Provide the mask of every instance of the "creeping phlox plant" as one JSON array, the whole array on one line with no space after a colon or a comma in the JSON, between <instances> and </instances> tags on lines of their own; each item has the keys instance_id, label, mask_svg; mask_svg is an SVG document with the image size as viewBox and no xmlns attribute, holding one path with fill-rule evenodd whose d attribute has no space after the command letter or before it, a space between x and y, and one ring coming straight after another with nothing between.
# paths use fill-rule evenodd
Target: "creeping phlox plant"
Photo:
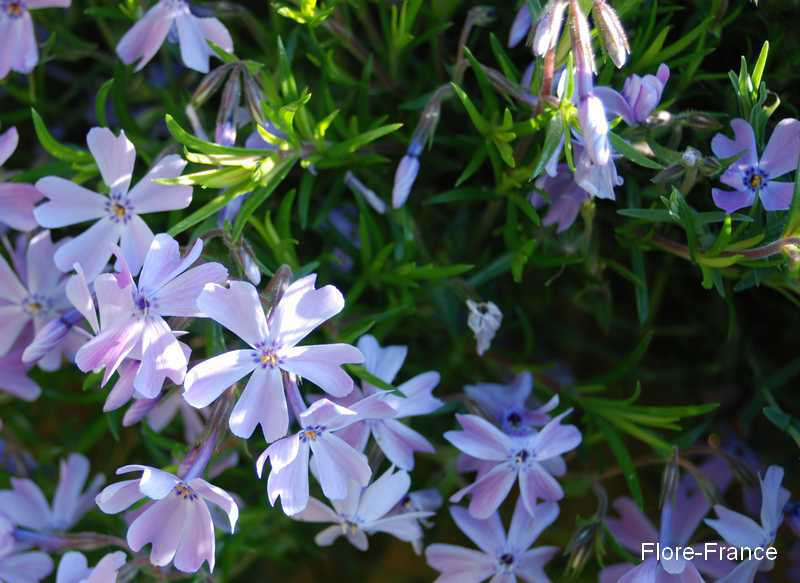
<instances>
[{"instance_id":1,"label":"creeping phlox plant","mask_svg":"<svg viewBox=\"0 0 800 583\"><path fill-rule=\"evenodd\" d=\"M792 388L800 373L792 332L800 323L800 121L795 120L798 42L791 28L800 12L794 2L639 0L520 0L480 4L466 0L289 0L203 3L186 0L0 0L0 340L0 583L111 583L115 581L305 581L321 579L448 583L582 581L637 583L800 581L800 502L792 501L800 424Z\"/></svg>"}]
</instances>

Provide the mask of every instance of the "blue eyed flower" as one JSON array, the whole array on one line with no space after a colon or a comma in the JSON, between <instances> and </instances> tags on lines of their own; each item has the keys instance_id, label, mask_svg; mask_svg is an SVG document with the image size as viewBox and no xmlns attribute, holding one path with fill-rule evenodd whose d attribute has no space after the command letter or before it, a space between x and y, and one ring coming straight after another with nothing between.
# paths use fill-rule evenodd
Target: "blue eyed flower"
<instances>
[{"instance_id":1,"label":"blue eyed flower","mask_svg":"<svg viewBox=\"0 0 800 583\"><path fill-rule=\"evenodd\" d=\"M35 10L53 7L68 8L72 0L0 0L0 37L3 41L0 45L0 79L4 79L11 71L26 74L30 73L38 63L39 56L37 42L30 10Z\"/></svg>"},{"instance_id":2,"label":"blue eyed flower","mask_svg":"<svg viewBox=\"0 0 800 583\"><path fill-rule=\"evenodd\" d=\"M778 528L782 524L784 509L790 497L789 492L780 486L784 476L784 470L777 466L770 466L763 478L760 477L762 500L760 518L761 524L756 523L753 519L720 505L713 506L719 519L707 519L706 523L719 533L727 543L736 548L765 548L772 545L776 537ZM716 583L753 583L757 572L771 570L772 562L766 558L761 561L754 559L745 560L726 576Z\"/></svg>"},{"instance_id":3,"label":"blue eyed flower","mask_svg":"<svg viewBox=\"0 0 800 583\"><path fill-rule=\"evenodd\" d=\"M715 135L711 143L712 152L719 158L728 158L739 156L723 174L719 180L735 190L712 189L712 195L715 205L729 214L752 205L758 195L765 210L770 211L787 210L791 204L793 192L793 183L774 180L796 169L800 152L800 121L793 119L784 119L776 126L764 151L759 159L752 126L745 120L736 118L730 123L734 133L734 140L721 133Z\"/></svg>"},{"instance_id":4,"label":"blue eyed flower","mask_svg":"<svg viewBox=\"0 0 800 583\"><path fill-rule=\"evenodd\" d=\"M447 544L432 544L426 550L426 558L429 565L441 573L434 583L450 583L463 582L478 583L491 579L491 583L516 583L520 578L527 583L550 583L543 567L558 553L558 547L548 546L530 548L543 531L555 521L559 513L558 504L547 503L536 506L532 514L518 499L508 533L504 530L499 514L495 512L484 519L477 519L464 508L451 506L450 512L454 521L460 529L480 550L475 550Z\"/></svg>"},{"instance_id":5,"label":"blue eyed flower","mask_svg":"<svg viewBox=\"0 0 800 583\"><path fill-rule=\"evenodd\" d=\"M539 500L554 502L564 498L563 490L548 468L549 463L563 454L576 448L582 440L581 432L574 426L561 424L562 419L572 411L566 411L546 424L538 433L521 437L508 436L484 419L474 415L455 415L463 430L445 432L444 437L460 450L473 458L487 462L475 482L452 495L449 501L457 503L468 494L472 495L469 510L474 518L484 519L489 517L507 497L515 482L519 482L520 496L528 510L532 513Z\"/></svg>"}]
</instances>

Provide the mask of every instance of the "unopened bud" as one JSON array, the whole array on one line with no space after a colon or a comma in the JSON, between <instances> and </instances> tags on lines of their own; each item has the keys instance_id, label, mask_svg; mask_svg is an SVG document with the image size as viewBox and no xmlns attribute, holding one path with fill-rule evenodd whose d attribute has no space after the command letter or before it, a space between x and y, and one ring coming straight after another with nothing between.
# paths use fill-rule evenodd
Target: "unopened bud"
<instances>
[{"instance_id":1,"label":"unopened bud","mask_svg":"<svg viewBox=\"0 0 800 583\"><path fill-rule=\"evenodd\" d=\"M684 166L680 164L674 164L669 166L668 166L651 178L651 182L658 184L665 184L675 182L683 176L685 172Z\"/></svg>"},{"instance_id":2,"label":"unopened bud","mask_svg":"<svg viewBox=\"0 0 800 583\"><path fill-rule=\"evenodd\" d=\"M289 286L293 278L291 268L287 265L283 264L277 270L267 285L265 292L269 300L270 310L279 303L285 291Z\"/></svg>"},{"instance_id":3,"label":"unopened bud","mask_svg":"<svg viewBox=\"0 0 800 583\"><path fill-rule=\"evenodd\" d=\"M601 531L599 522L593 521L578 529L567 546L566 553L568 557L567 570L573 576L581 573L593 555L596 542L598 535Z\"/></svg>"},{"instance_id":4,"label":"unopened bud","mask_svg":"<svg viewBox=\"0 0 800 583\"><path fill-rule=\"evenodd\" d=\"M22 361L27 364L38 362L42 358L53 351L65 338L73 326L74 326L83 319L82 315L76 309L71 309L63 314L60 318L53 320L41 328L34 338L30 345L24 351L22 357Z\"/></svg>"},{"instance_id":5,"label":"unopened bud","mask_svg":"<svg viewBox=\"0 0 800 583\"><path fill-rule=\"evenodd\" d=\"M383 215L386 211L386 205L375 192L362 183L352 172L348 171L345 175L345 182L350 189L355 193L362 196L367 203L377 212Z\"/></svg>"},{"instance_id":6,"label":"unopened bud","mask_svg":"<svg viewBox=\"0 0 800 583\"><path fill-rule=\"evenodd\" d=\"M609 57L617 68L623 67L630 52L630 48L628 40L623 27L615 10L604 0L594 0L592 11L595 23L599 31L603 44Z\"/></svg>"},{"instance_id":7,"label":"unopened bud","mask_svg":"<svg viewBox=\"0 0 800 583\"><path fill-rule=\"evenodd\" d=\"M246 106L253 120L259 125L266 128L270 125L263 112L263 92L258 82L255 78L247 69L243 69L242 73L244 82L244 94Z\"/></svg>"},{"instance_id":8,"label":"unopened bud","mask_svg":"<svg viewBox=\"0 0 800 583\"><path fill-rule=\"evenodd\" d=\"M535 55L542 56L549 50L554 49L560 36L567 4L567 0L550 0L543 10L542 15L535 29L532 44L532 48Z\"/></svg>"},{"instance_id":9,"label":"unopened bud","mask_svg":"<svg viewBox=\"0 0 800 583\"><path fill-rule=\"evenodd\" d=\"M659 501L659 508L663 508L665 504L673 502L677 491L680 478L680 470L679 459L677 450L675 450L672 457L665 467L662 477L661 489Z\"/></svg>"},{"instance_id":10,"label":"unopened bud","mask_svg":"<svg viewBox=\"0 0 800 583\"><path fill-rule=\"evenodd\" d=\"M508 43L508 48L514 48L523 40L530 30L532 22L532 17L529 6L526 1L517 12L509 32Z\"/></svg>"},{"instance_id":11,"label":"unopened bud","mask_svg":"<svg viewBox=\"0 0 800 583\"><path fill-rule=\"evenodd\" d=\"M236 129L235 116L238 109L241 97L241 85L239 68L232 72L227 81L224 88L217 117L215 138L218 144L229 146L234 144L236 140Z\"/></svg>"},{"instance_id":12,"label":"unopened bud","mask_svg":"<svg viewBox=\"0 0 800 583\"><path fill-rule=\"evenodd\" d=\"M399 208L403 206L407 200L418 175L420 167L419 157L406 154L402 159L396 170L394 180L392 195L392 203L394 208Z\"/></svg>"},{"instance_id":13,"label":"unopened bud","mask_svg":"<svg viewBox=\"0 0 800 583\"><path fill-rule=\"evenodd\" d=\"M580 6L578 0L571 0L569 20L570 24L570 34L573 53L575 57L575 66L578 95L582 98L587 96L591 92L593 85L593 75L596 71L591 41L591 36L588 21Z\"/></svg>"},{"instance_id":14,"label":"unopened bud","mask_svg":"<svg viewBox=\"0 0 800 583\"><path fill-rule=\"evenodd\" d=\"M230 73L235 64L228 63L218 67L203 77L193 95L191 99L191 104L195 107L200 107L211 97L218 91L224 81L226 76Z\"/></svg>"}]
</instances>

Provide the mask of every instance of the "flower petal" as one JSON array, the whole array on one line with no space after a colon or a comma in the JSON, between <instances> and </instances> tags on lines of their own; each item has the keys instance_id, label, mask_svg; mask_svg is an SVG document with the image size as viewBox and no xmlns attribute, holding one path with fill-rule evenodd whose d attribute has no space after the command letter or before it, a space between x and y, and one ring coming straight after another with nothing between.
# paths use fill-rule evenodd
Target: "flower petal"
<instances>
[{"instance_id":1,"label":"flower petal","mask_svg":"<svg viewBox=\"0 0 800 583\"><path fill-rule=\"evenodd\" d=\"M24 312L20 306L14 305L0 305L0 356L7 355L27 325L30 321L30 317Z\"/></svg>"},{"instance_id":2,"label":"flower petal","mask_svg":"<svg viewBox=\"0 0 800 583\"><path fill-rule=\"evenodd\" d=\"M118 242L121 234L121 227L106 217L93 224L90 228L75 238L60 246L54 257L55 264L62 272L69 272L75 263L80 264L88 280L94 280L96 276L102 272L112 255L112 246Z\"/></svg>"},{"instance_id":3,"label":"flower petal","mask_svg":"<svg viewBox=\"0 0 800 583\"><path fill-rule=\"evenodd\" d=\"M0 299L15 303L20 303L28 297L28 290L23 286L18 277L6 260L0 255Z\"/></svg>"},{"instance_id":4,"label":"flower petal","mask_svg":"<svg viewBox=\"0 0 800 583\"><path fill-rule=\"evenodd\" d=\"M362 491L356 515L366 523L371 523L385 516L407 494L411 484L410 475L404 471L396 471L390 468L371 484Z\"/></svg>"},{"instance_id":5,"label":"flower petal","mask_svg":"<svg viewBox=\"0 0 800 583\"><path fill-rule=\"evenodd\" d=\"M480 583L493 575L496 569L494 557L474 550L447 544L432 544L427 547L425 554L428 564L434 569L443 574L434 583Z\"/></svg>"},{"instance_id":6,"label":"flower petal","mask_svg":"<svg viewBox=\"0 0 800 583\"><path fill-rule=\"evenodd\" d=\"M284 347L291 347L295 345L317 327L340 312L344 306L344 298L337 288L331 285L327 285L319 289L314 289L317 274L312 274L296 281L287 288L270 318L270 328L273 332L273 336L280 341Z\"/></svg>"},{"instance_id":7,"label":"flower petal","mask_svg":"<svg viewBox=\"0 0 800 583\"><path fill-rule=\"evenodd\" d=\"M11 127L0 135L0 167L4 164L14 152L18 146L19 136L17 129L15 127Z\"/></svg>"},{"instance_id":8,"label":"flower petal","mask_svg":"<svg viewBox=\"0 0 800 583\"><path fill-rule=\"evenodd\" d=\"M537 505L532 513L528 510L521 497L517 501L508 534L508 543L517 553L526 550L534 543L541 533L545 530L558 518L559 512L558 504L551 502Z\"/></svg>"},{"instance_id":9,"label":"flower petal","mask_svg":"<svg viewBox=\"0 0 800 583\"><path fill-rule=\"evenodd\" d=\"M789 173L797 168L800 155L800 122L796 119L785 119L777 124L763 153L759 162L759 167L767 173L770 179Z\"/></svg>"},{"instance_id":10,"label":"flower petal","mask_svg":"<svg viewBox=\"0 0 800 583\"><path fill-rule=\"evenodd\" d=\"M174 178L180 176L186 166L187 162L177 155L170 155L161 159L147 174L142 180L138 182L128 195L137 214L143 214L183 209L191 204L193 190L191 186L162 184L155 182L156 180Z\"/></svg>"},{"instance_id":11,"label":"flower petal","mask_svg":"<svg viewBox=\"0 0 800 583\"><path fill-rule=\"evenodd\" d=\"M326 497L333 500L346 498L348 481L352 480L362 486L367 486L372 473L366 456L362 453L357 451L335 435L328 433L310 443L314 456L314 460L317 470L317 478Z\"/></svg>"},{"instance_id":12,"label":"flower petal","mask_svg":"<svg viewBox=\"0 0 800 583\"><path fill-rule=\"evenodd\" d=\"M224 25L216 18L208 17L206 18L197 18L198 24L205 38L213 42L228 52L233 52L233 42L230 33Z\"/></svg>"},{"instance_id":13,"label":"flower petal","mask_svg":"<svg viewBox=\"0 0 800 583\"><path fill-rule=\"evenodd\" d=\"M475 415L465 415L457 414L456 418L463 428L463 431L448 431L443 436L460 450L476 458L486 460L499 461L508 459L510 449L512 445L510 438L487 421Z\"/></svg>"},{"instance_id":14,"label":"flower petal","mask_svg":"<svg viewBox=\"0 0 800 583\"><path fill-rule=\"evenodd\" d=\"M169 326L161 317L155 316L147 318L141 337L142 362L134 382L135 389L142 396L149 399L157 397L161 392L165 379L169 378L176 384L180 385L184 381L188 360L184 352Z\"/></svg>"},{"instance_id":15,"label":"flower petal","mask_svg":"<svg viewBox=\"0 0 800 583\"><path fill-rule=\"evenodd\" d=\"M193 573L199 570L203 563L207 561L209 566L209 571L213 572L215 561L215 540L212 517L206 504L200 501L188 504L182 531L174 557L174 566L177 570L188 573Z\"/></svg>"},{"instance_id":16,"label":"flower petal","mask_svg":"<svg viewBox=\"0 0 800 583\"><path fill-rule=\"evenodd\" d=\"M739 209L748 207L752 205L755 199L755 194L748 191L729 191L716 188L712 188L712 197L714 202L717 207L723 210L728 214L731 214Z\"/></svg>"},{"instance_id":17,"label":"flower petal","mask_svg":"<svg viewBox=\"0 0 800 583\"><path fill-rule=\"evenodd\" d=\"M285 436L289 426L289 416L287 403L284 393L282 376L280 370L276 368L266 368L256 367L230 415L230 426L232 433L238 437L246 439L250 437L259 424L268 443Z\"/></svg>"},{"instance_id":18,"label":"flower petal","mask_svg":"<svg viewBox=\"0 0 800 583\"><path fill-rule=\"evenodd\" d=\"M267 490L270 504L274 506L276 500L280 498L283 512L290 516L298 513L305 509L309 498L308 469L309 455L308 448L299 448L298 452L291 463L286 464L279 470L273 469L268 478Z\"/></svg>"},{"instance_id":19,"label":"flower petal","mask_svg":"<svg viewBox=\"0 0 800 583\"><path fill-rule=\"evenodd\" d=\"M626 497L620 497L613 502L613 506L620 518L610 516L606 518L606 524L613 535L622 546L635 553L640 553L642 543L649 542L657 542L659 537L655 528L651 522L631 499Z\"/></svg>"},{"instance_id":20,"label":"flower petal","mask_svg":"<svg viewBox=\"0 0 800 583\"><path fill-rule=\"evenodd\" d=\"M128 529L127 536L128 546L135 552L139 552L146 544L152 544L150 555L150 562L156 566L165 566L171 562L177 550L191 504L185 502L178 496L170 496L153 504L137 517Z\"/></svg>"},{"instance_id":21,"label":"flower petal","mask_svg":"<svg viewBox=\"0 0 800 583\"><path fill-rule=\"evenodd\" d=\"M406 358L408 350L407 346L391 346L381 347L374 336L370 335L364 335L357 341L357 347L364 356L364 365L368 371L390 385L393 381Z\"/></svg>"},{"instance_id":22,"label":"flower petal","mask_svg":"<svg viewBox=\"0 0 800 583\"><path fill-rule=\"evenodd\" d=\"M21 231L29 231L37 227L37 222L33 212L35 204L42 199L42 194L33 185L14 183L0 183L0 221L13 229Z\"/></svg>"},{"instance_id":23,"label":"flower petal","mask_svg":"<svg viewBox=\"0 0 800 583\"><path fill-rule=\"evenodd\" d=\"M59 467L59 482L53 499L52 510L52 522L59 530L67 530L73 525L78 516L78 503L84 486L89 474L89 460L81 454L70 454L66 460L61 460Z\"/></svg>"},{"instance_id":24,"label":"flower petal","mask_svg":"<svg viewBox=\"0 0 800 583\"><path fill-rule=\"evenodd\" d=\"M375 424L373 428L373 434L377 443L390 462L405 470L412 470L414 466L414 451L433 453L434 449L430 442L420 433L393 419L387 419Z\"/></svg>"},{"instance_id":25,"label":"flower petal","mask_svg":"<svg viewBox=\"0 0 800 583\"><path fill-rule=\"evenodd\" d=\"M87 136L87 144L96 162L105 184L115 193L123 194L128 192L133 172L136 156L136 151L131 141L127 139L124 130L121 130L119 136L115 136L108 128L95 127L90 130Z\"/></svg>"},{"instance_id":26,"label":"flower petal","mask_svg":"<svg viewBox=\"0 0 800 583\"><path fill-rule=\"evenodd\" d=\"M112 484L103 489L95 498L96 503L101 511L107 514L115 514L124 511L144 497L139 488L139 479L126 480Z\"/></svg>"},{"instance_id":27,"label":"flower petal","mask_svg":"<svg viewBox=\"0 0 800 583\"><path fill-rule=\"evenodd\" d=\"M720 534L726 542L735 547L743 548L746 547L753 548L765 544L765 534L761 527L752 519L737 512L732 511L725 507L720 505L715 505L714 508L719 518L717 519L706 519L705 522Z\"/></svg>"},{"instance_id":28,"label":"flower petal","mask_svg":"<svg viewBox=\"0 0 800 583\"><path fill-rule=\"evenodd\" d=\"M231 281L229 288L213 284L205 286L197 301L197 307L208 317L216 321L249 344L252 347L270 338L266 320L256 288L247 282Z\"/></svg>"},{"instance_id":29,"label":"flower petal","mask_svg":"<svg viewBox=\"0 0 800 583\"><path fill-rule=\"evenodd\" d=\"M201 408L205 407L214 401L228 388L256 368L253 350L237 350L221 354L198 364L187 373L184 382L184 398L192 407Z\"/></svg>"},{"instance_id":30,"label":"flower petal","mask_svg":"<svg viewBox=\"0 0 800 583\"><path fill-rule=\"evenodd\" d=\"M296 374L314 383L328 393L336 397L343 397L352 391L354 384L352 378L341 368L341 364L352 363L359 363L363 361L363 357L359 350L348 344L329 344L327 345L313 345L284 349L279 352L281 360L280 365L282 369Z\"/></svg>"},{"instance_id":31,"label":"flower petal","mask_svg":"<svg viewBox=\"0 0 800 583\"><path fill-rule=\"evenodd\" d=\"M210 262L192 268L168 282L157 292L158 310L163 315L189 317L202 317L203 313L197 308L197 300L205 285L212 283L219 284L224 283L228 276L228 270L220 263Z\"/></svg>"},{"instance_id":32,"label":"flower petal","mask_svg":"<svg viewBox=\"0 0 800 583\"><path fill-rule=\"evenodd\" d=\"M124 63L129 65L137 61L136 71L141 70L156 54L168 35L174 19L173 12L163 2L158 2L123 36L116 48L117 54Z\"/></svg>"},{"instance_id":33,"label":"flower petal","mask_svg":"<svg viewBox=\"0 0 800 583\"><path fill-rule=\"evenodd\" d=\"M477 546L487 554L495 556L502 554L506 541L506 534L498 513L494 513L484 519L478 519L473 516L464 507L450 506L450 513L454 521L461 531Z\"/></svg>"},{"instance_id":34,"label":"flower petal","mask_svg":"<svg viewBox=\"0 0 800 583\"><path fill-rule=\"evenodd\" d=\"M731 121L731 127L734 132L734 139L732 140L723 134L718 132L712 139L711 146L714 155L720 158L729 158L742 154L734 164L740 165L755 166L758 162L755 138L752 126L745 120L738 118Z\"/></svg>"},{"instance_id":35,"label":"flower petal","mask_svg":"<svg viewBox=\"0 0 800 583\"><path fill-rule=\"evenodd\" d=\"M206 40L197 18L191 14L187 7L176 15L175 20L177 28L182 59L185 66L191 69L204 73L209 73L209 57L212 52Z\"/></svg>"},{"instance_id":36,"label":"flower petal","mask_svg":"<svg viewBox=\"0 0 800 583\"><path fill-rule=\"evenodd\" d=\"M200 478L195 478L189 484L195 491L208 501L219 507L225 512L228 517L231 531L233 534L239 515L238 507L235 501L227 492L220 488L211 484Z\"/></svg>"},{"instance_id":37,"label":"flower petal","mask_svg":"<svg viewBox=\"0 0 800 583\"><path fill-rule=\"evenodd\" d=\"M497 510L512 488L517 477L516 473L508 463L500 463L484 473L476 482L458 491L450 498L451 502L459 502L466 494L471 494L472 498L469 507L470 514L474 517L480 519L485 519Z\"/></svg>"},{"instance_id":38,"label":"flower petal","mask_svg":"<svg viewBox=\"0 0 800 583\"><path fill-rule=\"evenodd\" d=\"M759 195L763 206L766 211L781 211L790 209L792 201L794 189L794 184L786 182L769 182L766 186L760 190Z\"/></svg>"},{"instance_id":39,"label":"flower petal","mask_svg":"<svg viewBox=\"0 0 800 583\"><path fill-rule=\"evenodd\" d=\"M36 183L36 189L44 195L48 200L34 209L34 215L39 224L46 228L58 228L97 219L107 215L106 206L108 198L59 177L49 176L41 179Z\"/></svg>"},{"instance_id":40,"label":"flower petal","mask_svg":"<svg viewBox=\"0 0 800 583\"><path fill-rule=\"evenodd\" d=\"M42 492L35 483L27 479L11 478L11 490L0 490L0 511L16 525L38 531L45 530L49 527L51 520L51 510Z\"/></svg>"},{"instance_id":41,"label":"flower petal","mask_svg":"<svg viewBox=\"0 0 800 583\"><path fill-rule=\"evenodd\" d=\"M137 215L132 215L130 222L121 230L121 250L124 257L132 274L135 275L139 273L141 269L148 251L154 239L154 235L143 219Z\"/></svg>"}]
</instances>

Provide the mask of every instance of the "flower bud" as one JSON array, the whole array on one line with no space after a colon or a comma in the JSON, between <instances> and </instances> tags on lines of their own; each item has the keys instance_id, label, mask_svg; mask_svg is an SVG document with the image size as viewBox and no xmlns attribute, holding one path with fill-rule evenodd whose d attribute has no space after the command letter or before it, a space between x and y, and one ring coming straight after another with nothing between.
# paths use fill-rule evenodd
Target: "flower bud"
<instances>
[{"instance_id":1,"label":"flower bud","mask_svg":"<svg viewBox=\"0 0 800 583\"><path fill-rule=\"evenodd\" d=\"M680 479L680 469L677 449L665 467L662 479L659 503L659 508L663 507L665 503L672 503L675 497Z\"/></svg>"},{"instance_id":2,"label":"flower bud","mask_svg":"<svg viewBox=\"0 0 800 583\"><path fill-rule=\"evenodd\" d=\"M593 520L580 528L575 533L567 546L566 553L569 557L567 563L567 571L573 575L579 574L584 568L593 555L596 541L602 530L598 521Z\"/></svg>"},{"instance_id":3,"label":"flower bud","mask_svg":"<svg viewBox=\"0 0 800 583\"><path fill-rule=\"evenodd\" d=\"M392 194L392 204L394 208L399 208L403 206L407 200L420 169L420 162L418 156L407 155L402 158L396 170Z\"/></svg>"},{"instance_id":4,"label":"flower bud","mask_svg":"<svg viewBox=\"0 0 800 583\"><path fill-rule=\"evenodd\" d=\"M604 0L594 0L592 12L596 26L599 30L602 41L608 55L611 60L617 68L622 68L626 61L627 57L630 53L630 48L627 37L618 16L613 8Z\"/></svg>"},{"instance_id":5,"label":"flower bud","mask_svg":"<svg viewBox=\"0 0 800 583\"><path fill-rule=\"evenodd\" d=\"M216 124L215 141L221 145L229 146L235 143L237 134L235 117L241 98L241 84L239 70L237 69L230 75L224 88L217 117Z\"/></svg>"},{"instance_id":6,"label":"flower bud","mask_svg":"<svg viewBox=\"0 0 800 583\"><path fill-rule=\"evenodd\" d=\"M22 357L22 361L27 364L35 363L51 352L62 342L74 325L82 320L82 315L76 309L72 309L64 313L60 318L53 320L41 328L34 338L30 345L24 350Z\"/></svg>"},{"instance_id":7,"label":"flower bud","mask_svg":"<svg viewBox=\"0 0 800 583\"><path fill-rule=\"evenodd\" d=\"M345 175L345 182L350 189L355 193L361 195L365 200L374 210L380 214L385 214L386 210L386 205L375 192L362 183L352 172L348 171Z\"/></svg>"},{"instance_id":8,"label":"flower bud","mask_svg":"<svg viewBox=\"0 0 800 583\"><path fill-rule=\"evenodd\" d=\"M532 48L535 55L542 56L549 50L555 48L560 36L565 12L567 7L567 0L550 0L544 9L541 17L536 27L532 43Z\"/></svg>"},{"instance_id":9,"label":"flower bud","mask_svg":"<svg viewBox=\"0 0 800 583\"><path fill-rule=\"evenodd\" d=\"M251 250L243 247L241 254L241 258L244 272L249 281L257 287L261 281L261 272L254 258Z\"/></svg>"},{"instance_id":10,"label":"flower bud","mask_svg":"<svg viewBox=\"0 0 800 583\"><path fill-rule=\"evenodd\" d=\"M267 285L265 292L269 299L268 311L271 311L273 307L279 303L285 291L291 283L293 276L291 269L288 265L283 264L277 270Z\"/></svg>"},{"instance_id":11,"label":"flower bud","mask_svg":"<svg viewBox=\"0 0 800 583\"><path fill-rule=\"evenodd\" d=\"M211 97L218 91L226 77L231 71L235 64L228 63L218 67L203 77L193 95L191 99L191 104L195 107L200 107Z\"/></svg>"},{"instance_id":12,"label":"flower bud","mask_svg":"<svg viewBox=\"0 0 800 583\"><path fill-rule=\"evenodd\" d=\"M262 103L263 103L263 93L261 88L254 76L246 69L242 69L245 103L252 118L257 124L263 127L267 127L271 125L264 115Z\"/></svg>"},{"instance_id":13,"label":"flower bud","mask_svg":"<svg viewBox=\"0 0 800 583\"><path fill-rule=\"evenodd\" d=\"M580 6L578 0L571 0L569 21L572 49L575 59L576 83L579 97L584 98L591 93L593 86L593 75L596 71L591 41L591 36L588 21Z\"/></svg>"},{"instance_id":14,"label":"flower bud","mask_svg":"<svg viewBox=\"0 0 800 583\"><path fill-rule=\"evenodd\" d=\"M532 22L532 17L529 6L526 1L517 12L509 32L508 43L508 48L514 48L523 40L530 30Z\"/></svg>"}]
</instances>

